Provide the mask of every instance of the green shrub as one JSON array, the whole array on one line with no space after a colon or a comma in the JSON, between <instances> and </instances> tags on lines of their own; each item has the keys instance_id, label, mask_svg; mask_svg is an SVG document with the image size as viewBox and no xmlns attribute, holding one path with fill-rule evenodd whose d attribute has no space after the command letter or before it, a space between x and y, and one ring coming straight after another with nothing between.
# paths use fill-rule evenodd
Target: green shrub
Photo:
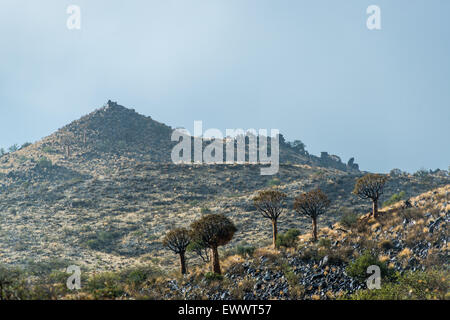
<instances>
[{"instance_id":1,"label":"green shrub","mask_svg":"<svg viewBox=\"0 0 450 320\"><path fill-rule=\"evenodd\" d=\"M272 179L267 182L267 186L272 187L272 186L276 186L281 184L281 182L278 178L274 178Z\"/></svg>"},{"instance_id":2,"label":"green shrub","mask_svg":"<svg viewBox=\"0 0 450 320\"><path fill-rule=\"evenodd\" d=\"M105 272L103 273L97 274L90 277L85 287L86 291L92 294L95 299L108 298L116 298L124 294L124 289L122 283L121 285L120 277L117 273L109 272Z\"/></svg>"},{"instance_id":3,"label":"green shrub","mask_svg":"<svg viewBox=\"0 0 450 320\"><path fill-rule=\"evenodd\" d=\"M120 233L116 232L106 231L100 231L95 234L94 238L90 239L86 241L86 245L91 249L98 250L103 249L106 247L110 246L116 239L120 237Z\"/></svg>"},{"instance_id":4,"label":"green shrub","mask_svg":"<svg viewBox=\"0 0 450 320\"><path fill-rule=\"evenodd\" d=\"M296 242L297 238L301 233L298 229L289 229L287 232L279 234L277 238L276 243L277 247L278 247L282 246L287 248L290 247L294 247Z\"/></svg>"},{"instance_id":5,"label":"green shrub","mask_svg":"<svg viewBox=\"0 0 450 320\"><path fill-rule=\"evenodd\" d=\"M373 290L366 289L364 290L360 290L351 295L349 298L355 300L427 300L438 299L447 300L450 298L449 294L450 284L450 275L448 270L435 270L423 271L409 271L399 277L397 281L381 284L381 289Z\"/></svg>"},{"instance_id":6,"label":"green shrub","mask_svg":"<svg viewBox=\"0 0 450 320\"><path fill-rule=\"evenodd\" d=\"M223 276L219 274L211 272L209 272L205 274L205 280L209 283L215 281L221 281L223 280Z\"/></svg>"},{"instance_id":7,"label":"green shrub","mask_svg":"<svg viewBox=\"0 0 450 320\"><path fill-rule=\"evenodd\" d=\"M37 166L41 168L48 169L52 167L52 161L45 157L42 157L38 160L37 165Z\"/></svg>"},{"instance_id":8,"label":"green shrub","mask_svg":"<svg viewBox=\"0 0 450 320\"><path fill-rule=\"evenodd\" d=\"M383 207L385 207L393 204L405 199L406 197L406 193L403 191L400 192L396 194L393 194L389 199L383 202Z\"/></svg>"},{"instance_id":9,"label":"green shrub","mask_svg":"<svg viewBox=\"0 0 450 320\"><path fill-rule=\"evenodd\" d=\"M25 276L23 270L16 268L11 268L0 264L0 300L21 300L27 298L27 294Z\"/></svg>"},{"instance_id":10,"label":"green shrub","mask_svg":"<svg viewBox=\"0 0 450 320\"><path fill-rule=\"evenodd\" d=\"M8 148L8 150L10 153L15 152L19 150L19 146L16 144L13 145Z\"/></svg>"},{"instance_id":11,"label":"green shrub","mask_svg":"<svg viewBox=\"0 0 450 320\"><path fill-rule=\"evenodd\" d=\"M346 208L341 210L342 212L341 218L339 223L345 227L350 228L354 227L357 223L359 216L358 214Z\"/></svg>"},{"instance_id":12,"label":"green shrub","mask_svg":"<svg viewBox=\"0 0 450 320\"><path fill-rule=\"evenodd\" d=\"M328 248L332 247L331 246L331 240L326 238L320 238L318 244L319 247Z\"/></svg>"},{"instance_id":13,"label":"green shrub","mask_svg":"<svg viewBox=\"0 0 450 320\"><path fill-rule=\"evenodd\" d=\"M45 153L52 154L57 152L52 148L49 146L45 146L40 149Z\"/></svg>"},{"instance_id":14,"label":"green shrub","mask_svg":"<svg viewBox=\"0 0 450 320\"><path fill-rule=\"evenodd\" d=\"M23 149L31 145L31 143L30 142L26 142L23 144L22 145L20 148L21 149Z\"/></svg>"},{"instance_id":15,"label":"green shrub","mask_svg":"<svg viewBox=\"0 0 450 320\"><path fill-rule=\"evenodd\" d=\"M124 270L120 275L123 282L124 282L133 288L137 288L143 285L143 284L151 279L153 279L162 274L160 270L155 268L152 266L139 266Z\"/></svg>"},{"instance_id":16,"label":"green shrub","mask_svg":"<svg viewBox=\"0 0 450 320\"><path fill-rule=\"evenodd\" d=\"M43 278L49 275L53 272L57 270L64 270L70 265L74 263L70 261L63 259L54 258L50 258L45 260L40 261L36 261L31 259L26 262L26 271L32 275L38 277Z\"/></svg>"},{"instance_id":17,"label":"green shrub","mask_svg":"<svg viewBox=\"0 0 450 320\"><path fill-rule=\"evenodd\" d=\"M253 254L256 248L254 246L250 246L245 244L241 244L236 247L236 254L237 254L243 257L249 257L253 256Z\"/></svg>"},{"instance_id":18,"label":"green shrub","mask_svg":"<svg viewBox=\"0 0 450 320\"><path fill-rule=\"evenodd\" d=\"M351 277L356 279L362 282L364 282L369 276L367 272L368 267L372 265L376 265L380 267L382 279L391 279L393 276L393 271L389 269L386 264L378 260L379 259L368 251L366 251L354 261L349 264L346 269L347 274Z\"/></svg>"},{"instance_id":19,"label":"green shrub","mask_svg":"<svg viewBox=\"0 0 450 320\"><path fill-rule=\"evenodd\" d=\"M17 159L20 164L21 162L21 164L27 161L28 159L26 156L20 155Z\"/></svg>"},{"instance_id":20,"label":"green shrub","mask_svg":"<svg viewBox=\"0 0 450 320\"><path fill-rule=\"evenodd\" d=\"M200 211L201 211L202 214L207 214L211 213L211 210L210 209L206 207L202 207Z\"/></svg>"}]
</instances>

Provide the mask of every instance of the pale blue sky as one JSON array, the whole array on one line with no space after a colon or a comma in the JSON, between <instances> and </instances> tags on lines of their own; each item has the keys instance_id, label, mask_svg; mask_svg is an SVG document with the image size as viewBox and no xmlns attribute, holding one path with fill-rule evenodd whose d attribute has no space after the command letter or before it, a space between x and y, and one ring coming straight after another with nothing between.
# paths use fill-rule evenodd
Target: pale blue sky
<instances>
[{"instance_id":1,"label":"pale blue sky","mask_svg":"<svg viewBox=\"0 0 450 320\"><path fill-rule=\"evenodd\" d=\"M181 126L192 129L194 120L203 120L204 128L278 128L289 140L302 139L311 153L318 154L322 151L338 154L345 161L354 156L363 170L388 171L395 166L412 172L420 168L447 168L450 164L450 0L310 0L161 0L155 1L71 0L0 0L0 147L35 141L100 106L110 99L174 127ZM372 4L381 6L382 30L370 32L366 27L366 8ZM66 9L71 3L81 7L81 31L69 31L66 27Z\"/></svg>"}]
</instances>

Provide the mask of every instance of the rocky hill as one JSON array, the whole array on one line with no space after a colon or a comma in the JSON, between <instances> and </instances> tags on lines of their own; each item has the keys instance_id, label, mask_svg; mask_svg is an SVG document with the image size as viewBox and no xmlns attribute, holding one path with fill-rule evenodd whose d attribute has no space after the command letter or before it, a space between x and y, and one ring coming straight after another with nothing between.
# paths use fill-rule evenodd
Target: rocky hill
<instances>
[{"instance_id":1,"label":"rocky hill","mask_svg":"<svg viewBox=\"0 0 450 320\"><path fill-rule=\"evenodd\" d=\"M0 157L0 264L25 267L37 264L65 264L73 262L89 270L116 270L152 261L161 268L173 268L173 257L162 247L161 237L172 226L182 226L207 212L221 212L235 220L239 230L229 248L242 243L259 244L270 237L270 225L254 211L251 200L256 191L275 186L289 195L287 211L280 221L280 231L295 228L304 231L309 228L310 222L300 219L291 210L293 196L319 186L332 200L331 210L318 222L322 226L327 226L339 220L345 210L361 213L367 212L370 204L361 201L351 194L355 179L363 175L352 161L344 165L339 158L324 153L319 157L315 157L285 141L281 143L281 171L275 176L260 176L259 165L175 165L170 162L170 153L174 143L170 141L172 128L110 101L107 105L62 128L55 133L17 151ZM449 176L430 174L425 177L402 174L392 176L386 188L383 201L402 190L411 198L431 189L449 184Z\"/></svg>"},{"instance_id":2,"label":"rocky hill","mask_svg":"<svg viewBox=\"0 0 450 320\"><path fill-rule=\"evenodd\" d=\"M92 174L92 166L97 167L108 166L108 162L124 162L132 164L138 162L171 163L171 151L176 142L171 141L172 128L156 121L151 118L137 113L132 109L128 109L109 100L105 106L65 126L49 136L16 152L2 156L0 160L0 174L7 175L15 177L29 171L38 170L38 160L44 157L50 159L53 165L72 170L75 178L77 173L86 174ZM348 164L342 163L340 157L323 152L320 157L310 155L304 150L288 142L281 135L280 148L280 163L304 164L338 169L344 171L358 171L358 166L351 158ZM66 170L66 175L70 177L70 171ZM64 172L58 172L59 176Z\"/></svg>"}]
</instances>

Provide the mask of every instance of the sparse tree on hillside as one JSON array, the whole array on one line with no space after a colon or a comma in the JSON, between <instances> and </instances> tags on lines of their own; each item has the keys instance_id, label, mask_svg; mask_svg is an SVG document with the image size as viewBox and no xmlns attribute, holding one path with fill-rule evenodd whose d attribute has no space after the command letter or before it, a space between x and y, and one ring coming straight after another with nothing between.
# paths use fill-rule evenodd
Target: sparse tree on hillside
<instances>
[{"instance_id":1,"label":"sparse tree on hillside","mask_svg":"<svg viewBox=\"0 0 450 320\"><path fill-rule=\"evenodd\" d=\"M330 205L330 201L326 195L320 189L316 189L309 192L302 194L294 199L294 210L301 215L309 217L312 219L312 236L314 241L317 241L317 220L318 216L324 214Z\"/></svg>"},{"instance_id":2,"label":"sparse tree on hillside","mask_svg":"<svg viewBox=\"0 0 450 320\"><path fill-rule=\"evenodd\" d=\"M194 242L199 242L210 248L212 259L212 271L217 274L221 274L220 262L219 260L218 247L227 244L233 238L234 234L237 230L232 221L222 214L207 214L198 220L193 222L191 225L191 236Z\"/></svg>"},{"instance_id":3,"label":"sparse tree on hillside","mask_svg":"<svg viewBox=\"0 0 450 320\"><path fill-rule=\"evenodd\" d=\"M276 241L278 232L277 225L278 220L279 216L283 213L283 206L286 195L282 192L275 190L266 190L258 193L258 194L253 200L255 206L262 216L271 220L273 233L273 247L276 248Z\"/></svg>"},{"instance_id":4,"label":"sparse tree on hillside","mask_svg":"<svg viewBox=\"0 0 450 320\"><path fill-rule=\"evenodd\" d=\"M292 147L298 152L302 154L305 154L306 152L306 145L300 140L294 140L292 143Z\"/></svg>"},{"instance_id":5,"label":"sparse tree on hillside","mask_svg":"<svg viewBox=\"0 0 450 320\"><path fill-rule=\"evenodd\" d=\"M16 144L13 145L8 148L9 153L10 152L11 153L15 152L19 150L19 146Z\"/></svg>"},{"instance_id":6,"label":"sparse tree on hillside","mask_svg":"<svg viewBox=\"0 0 450 320\"><path fill-rule=\"evenodd\" d=\"M371 199L373 203L372 216L376 218L378 215L378 201L380 197L383 193L385 184L389 178L387 176L379 174L367 174L359 179L358 178L354 188L353 193L363 199Z\"/></svg>"},{"instance_id":7,"label":"sparse tree on hillside","mask_svg":"<svg viewBox=\"0 0 450 320\"><path fill-rule=\"evenodd\" d=\"M186 228L178 228L172 230L167 233L163 240L163 245L167 248L180 256L181 272L182 274L186 274L186 264L185 253L188 246L191 240L189 232Z\"/></svg>"},{"instance_id":8,"label":"sparse tree on hillside","mask_svg":"<svg viewBox=\"0 0 450 320\"><path fill-rule=\"evenodd\" d=\"M72 141L69 136L64 136L61 140L66 157L67 158L69 158L71 154L71 149Z\"/></svg>"},{"instance_id":9,"label":"sparse tree on hillside","mask_svg":"<svg viewBox=\"0 0 450 320\"><path fill-rule=\"evenodd\" d=\"M2 148L0 148L0 156L2 156L6 154L5 150Z\"/></svg>"}]
</instances>

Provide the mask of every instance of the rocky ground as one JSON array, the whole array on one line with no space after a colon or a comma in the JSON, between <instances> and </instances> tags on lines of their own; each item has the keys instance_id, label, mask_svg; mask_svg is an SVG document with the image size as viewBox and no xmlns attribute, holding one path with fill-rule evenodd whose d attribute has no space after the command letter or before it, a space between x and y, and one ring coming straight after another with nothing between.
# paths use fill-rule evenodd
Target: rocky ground
<instances>
[{"instance_id":1,"label":"rocky ground","mask_svg":"<svg viewBox=\"0 0 450 320\"><path fill-rule=\"evenodd\" d=\"M224 259L226 271L222 280L211 281L198 276L199 269L194 269L189 276L166 281L167 290L163 291L163 299L242 299L247 300L260 299L334 299L347 296L359 290L368 288L365 283L348 275L345 269L353 260L368 250L377 255L379 260L387 265L391 271L400 274L410 271L424 271L439 267L448 269L449 242L448 224L450 220L450 185L411 199L412 208L405 208L403 203L398 203L384 210L380 219L374 219L365 214L355 226L346 229L339 223L321 230L319 243L311 243L308 235L301 235L295 248L276 250L261 247L251 256L230 256ZM444 284L450 291L450 279L446 278Z\"/></svg>"}]
</instances>

